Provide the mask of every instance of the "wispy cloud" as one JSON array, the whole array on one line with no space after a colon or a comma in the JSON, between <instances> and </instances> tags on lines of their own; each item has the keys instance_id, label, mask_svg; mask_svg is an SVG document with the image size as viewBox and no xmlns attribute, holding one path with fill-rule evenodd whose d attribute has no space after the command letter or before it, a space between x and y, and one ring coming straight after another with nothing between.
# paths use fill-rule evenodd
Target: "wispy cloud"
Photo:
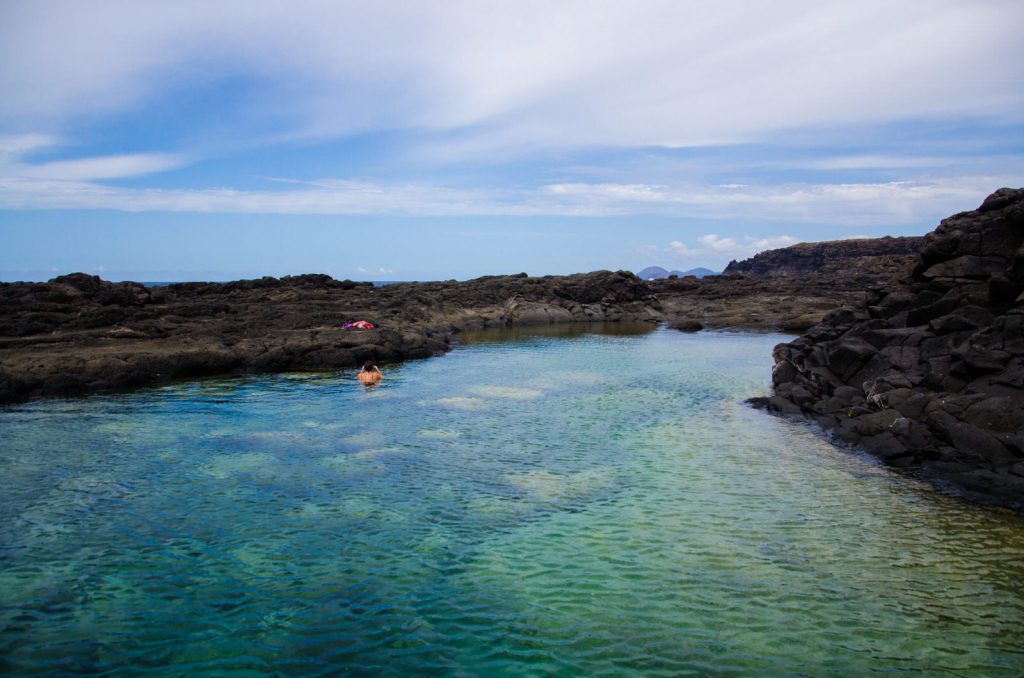
<instances>
[{"instance_id":1,"label":"wispy cloud","mask_svg":"<svg viewBox=\"0 0 1024 678\"><path fill-rule=\"evenodd\" d=\"M720 237L715 234L705 234L697 238L698 245L694 247L687 246L684 242L678 240L670 242L667 250L675 259L682 260L707 259L720 260L728 258L737 259L743 259L748 258L762 251L786 247L798 243L799 239L784 235L757 238L750 236L745 236L741 238L729 237Z\"/></svg>"},{"instance_id":2,"label":"wispy cloud","mask_svg":"<svg viewBox=\"0 0 1024 678\"><path fill-rule=\"evenodd\" d=\"M776 187L732 188L705 186L679 187L603 184L563 184L511 190L453 188L420 184L394 184L344 180L322 180L303 182L304 188L277 190L125 188L95 182L13 175L0 177L0 209L109 209L132 212L157 211L209 213L458 216L582 216L663 215L720 219L739 218L855 226L907 224L980 202L1001 180L993 177L959 177L926 183L905 182L828 185L802 184Z\"/></svg>"},{"instance_id":3,"label":"wispy cloud","mask_svg":"<svg viewBox=\"0 0 1024 678\"><path fill-rule=\"evenodd\" d=\"M239 0L93 4L41 0L6 6L0 34L0 120L60 125L74 117L127 110L163 87L242 76L255 83L262 94L235 115L274 113L285 100L294 121L288 134L330 136L372 129L457 130L467 148L601 144L678 146L754 139L778 129L960 115L1020 120L1024 102L1024 70L1005 66L1016 63L1024 6L1015 2L939 0L923 5L872 0L845 5L807 3L791 0L756 5L736 0L714 3L655 0L596 4L583 0L549 3L409 2L398 6L349 2L253 3Z\"/></svg>"},{"instance_id":4,"label":"wispy cloud","mask_svg":"<svg viewBox=\"0 0 1024 678\"><path fill-rule=\"evenodd\" d=\"M963 158L931 156L909 156L873 154L856 154L831 157L794 163L796 165L811 169L832 170L889 169L924 168L934 169L963 162Z\"/></svg>"},{"instance_id":5,"label":"wispy cloud","mask_svg":"<svg viewBox=\"0 0 1024 678\"><path fill-rule=\"evenodd\" d=\"M70 181L82 181L133 177L151 174L181 167L187 163L183 156L166 154L135 154L84 158L31 165L22 165L10 168L8 172L18 176L31 179Z\"/></svg>"},{"instance_id":6,"label":"wispy cloud","mask_svg":"<svg viewBox=\"0 0 1024 678\"><path fill-rule=\"evenodd\" d=\"M17 135L0 135L0 161L6 156L18 158L33 151L57 145L59 141L55 136L51 135L35 133L26 133Z\"/></svg>"},{"instance_id":7,"label":"wispy cloud","mask_svg":"<svg viewBox=\"0 0 1024 678\"><path fill-rule=\"evenodd\" d=\"M394 273L394 269L387 268L382 266L378 267L374 270L369 269L363 266L359 266L355 268L356 273L361 275L374 276L374 277L392 274Z\"/></svg>"},{"instance_id":8,"label":"wispy cloud","mask_svg":"<svg viewBox=\"0 0 1024 678\"><path fill-rule=\"evenodd\" d=\"M184 156L176 154L159 154L147 153L94 156L47 162L33 162L28 159L34 152L57 149L67 145L55 136L31 133L19 135L0 136L0 177L7 180L86 181L142 176L180 167L189 162Z\"/></svg>"}]
</instances>

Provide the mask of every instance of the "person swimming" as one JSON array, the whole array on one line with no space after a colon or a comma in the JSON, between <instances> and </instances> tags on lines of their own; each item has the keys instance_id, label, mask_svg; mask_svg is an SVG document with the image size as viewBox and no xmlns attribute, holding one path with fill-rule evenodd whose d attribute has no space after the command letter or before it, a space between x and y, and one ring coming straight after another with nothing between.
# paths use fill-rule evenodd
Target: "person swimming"
<instances>
[{"instance_id":1,"label":"person swimming","mask_svg":"<svg viewBox=\"0 0 1024 678\"><path fill-rule=\"evenodd\" d=\"M379 368L371 361L366 361L362 367L362 369L357 376L360 382L367 385L375 384L383 378L383 375Z\"/></svg>"}]
</instances>

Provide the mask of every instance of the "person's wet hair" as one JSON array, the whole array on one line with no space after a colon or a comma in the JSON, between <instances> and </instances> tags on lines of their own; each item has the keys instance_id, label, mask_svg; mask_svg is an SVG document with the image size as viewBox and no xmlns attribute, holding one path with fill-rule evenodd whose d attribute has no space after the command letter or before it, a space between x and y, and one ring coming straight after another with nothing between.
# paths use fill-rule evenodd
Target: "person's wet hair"
<instances>
[{"instance_id":1,"label":"person's wet hair","mask_svg":"<svg viewBox=\"0 0 1024 678\"><path fill-rule=\"evenodd\" d=\"M364 364L362 369L365 371L371 371L375 369L376 365L371 361L366 361Z\"/></svg>"}]
</instances>

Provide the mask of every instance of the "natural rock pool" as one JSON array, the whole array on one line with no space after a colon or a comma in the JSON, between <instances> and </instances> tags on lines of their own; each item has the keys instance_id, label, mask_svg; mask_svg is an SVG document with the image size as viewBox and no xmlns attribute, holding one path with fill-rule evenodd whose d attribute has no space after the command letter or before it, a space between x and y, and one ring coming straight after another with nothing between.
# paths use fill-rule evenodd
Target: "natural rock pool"
<instances>
[{"instance_id":1,"label":"natural rock pool","mask_svg":"<svg viewBox=\"0 0 1024 678\"><path fill-rule=\"evenodd\" d=\"M956 502L851 451L835 447L806 423L773 417L741 403L770 389L771 348L786 336L652 331L621 327L608 334L577 327L479 338L443 357L389 367L379 388L362 387L350 372L197 381L128 394L32 403L0 409L0 674L107 673L375 674L538 675L834 674L915 671L930 675L1019 675L1024 669L1024 519Z\"/></svg>"}]
</instances>

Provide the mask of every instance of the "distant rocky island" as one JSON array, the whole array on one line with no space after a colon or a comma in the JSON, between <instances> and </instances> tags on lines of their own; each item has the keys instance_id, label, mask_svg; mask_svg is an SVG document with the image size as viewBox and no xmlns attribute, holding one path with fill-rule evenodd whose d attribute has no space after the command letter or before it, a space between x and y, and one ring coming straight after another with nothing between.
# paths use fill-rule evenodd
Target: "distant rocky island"
<instances>
[{"instance_id":1,"label":"distant rocky island","mask_svg":"<svg viewBox=\"0 0 1024 678\"><path fill-rule=\"evenodd\" d=\"M659 266L649 266L637 272L636 275L640 278L647 281L662 279L673 277L678 278L688 276L699 278L712 275L717 275L717 272L707 268L701 267L690 269L686 271L668 270Z\"/></svg>"},{"instance_id":2,"label":"distant rocky island","mask_svg":"<svg viewBox=\"0 0 1024 678\"><path fill-rule=\"evenodd\" d=\"M846 441L861 444L892 465L914 469L928 479L972 492L977 498L1022 510L1024 481L1024 189L1000 189L977 210L949 217L929 236L797 244L730 264L722 274L701 277L674 272L650 281L626 271L604 271L566 276L488 276L465 282L400 283L379 287L315 274L220 283L181 283L149 288L134 282L112 283L80 273L57 277L46 283L0 283L0 403L126 389L204 375L349 368L365 360L383 362L422 358L446 352L460 332L487 327L576 322L664 322L685 332L703 329L772 330L805 334L775 349L774 394L757 402L776 412L811 416ZM372 330L344 330L342 324L357 319L375 324Z\"/></svg>"}]
</instances>

